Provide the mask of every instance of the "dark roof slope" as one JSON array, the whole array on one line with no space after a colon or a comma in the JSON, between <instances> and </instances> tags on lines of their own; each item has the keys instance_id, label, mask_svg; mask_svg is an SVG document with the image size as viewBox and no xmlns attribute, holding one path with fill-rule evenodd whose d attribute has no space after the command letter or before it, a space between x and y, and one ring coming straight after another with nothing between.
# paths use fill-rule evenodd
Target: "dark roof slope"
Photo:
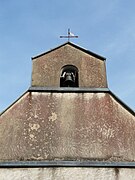
<instances>
[{"instance_id":1,"label":"dark roof slope","mask_svg":"<svg viewBox=\"0 0 135 180\"><path fill-rule=\"evenodd\" d=\"M68 45L72 45L71 46L80 50L84 52L97 58L101 60L106 60L106 58L95 53L86 49L79 46L75 44L70 42L67 42L65 43L50 50L41 54L34 57L32 57L32 60L42 56L51 52L64 46L68 44Z\"/></svg>"}]
</instances>

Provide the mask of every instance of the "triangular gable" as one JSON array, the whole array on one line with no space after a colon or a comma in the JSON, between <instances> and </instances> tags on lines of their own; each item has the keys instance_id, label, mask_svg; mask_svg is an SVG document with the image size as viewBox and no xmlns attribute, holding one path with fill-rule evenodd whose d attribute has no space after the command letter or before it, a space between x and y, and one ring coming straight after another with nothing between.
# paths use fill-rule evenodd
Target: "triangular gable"
<instances>
[{"instance_id":1,"label":"triangular gable","mask_svg":"<svg viewBox=\"0 0 135 180\"><path fill-rule=\"evenodd\" d=\"M34 57L32 57L32 60L42 56L56 50L68 44L69 45L73 47L86 53L99 59L104 61L105 59L106 61L106 58L95 53L86 49L75 44L70 42L67 42L65 43L50 50L38 55Z\"/></svg>"}]
</instances>

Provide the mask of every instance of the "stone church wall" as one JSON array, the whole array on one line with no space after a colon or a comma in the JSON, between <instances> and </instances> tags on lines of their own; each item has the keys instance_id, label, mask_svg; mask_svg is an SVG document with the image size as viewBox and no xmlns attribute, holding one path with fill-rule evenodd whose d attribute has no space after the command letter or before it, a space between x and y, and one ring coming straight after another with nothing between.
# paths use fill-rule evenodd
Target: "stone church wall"
<instances>
[{"instance_id":1,"label":"stone church wall","mask_svg":"<svg viewBox=\"0 0 135 180\"><path fill-rule=\"evenodd\" d=\"M44 180L96 180L135 180L135 169L123 168L118 169L118 168L75 168L68 168L64 167L62 168L10 168L8 169L4 168L0 169L0 180Z\"/></svg>"}]
</instances>

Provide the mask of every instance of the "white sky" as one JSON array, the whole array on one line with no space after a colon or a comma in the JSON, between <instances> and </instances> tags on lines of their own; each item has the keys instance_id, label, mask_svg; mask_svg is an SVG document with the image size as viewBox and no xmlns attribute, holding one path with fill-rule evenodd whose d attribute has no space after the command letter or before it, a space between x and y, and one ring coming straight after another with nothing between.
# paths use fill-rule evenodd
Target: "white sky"
<instances>
[{"instance_id":1,"label":"white sky","mask_svg":"<svg viewBox=\"0 0 135 180\"><path fill-rule=\"evenodd\" d=\"M0 86L0 112L6 108L27 90L30 86L32 65L31 57L53 48L67 41L58 37L67 33L67 29L70 27L72 32L80 37L77 39L73 40L74 43L107 58L107 73L109 88L123 101L135 111L135 72L134 68L135 64L135 0L126 1L128 0L115 0L111 1L107 0L63 0L59 1L53 0L14 0L10 1L6 0L0 0Z\"/></svg>"}]
</instances>

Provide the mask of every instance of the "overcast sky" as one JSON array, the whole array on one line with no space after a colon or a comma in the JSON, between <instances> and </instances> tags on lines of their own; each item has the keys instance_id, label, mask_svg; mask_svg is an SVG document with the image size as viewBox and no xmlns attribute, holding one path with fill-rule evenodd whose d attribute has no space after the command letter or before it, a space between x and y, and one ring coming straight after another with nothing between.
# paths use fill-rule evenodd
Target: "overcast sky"
<instances>
[{"instance_id":1,"label":"overcast sky","mask_svg":"<svg viewBox=\"0 0 135 180\"><path fill-rule=\"evenodd\" d=\"M32 66L31 57L35 56L43 52L51 49L65 42L65 39L60 39L59 36L67 33L67 29L70 28L72 32L80 37L71 41L74 43L107 58L106 65L107 63L107 75L109 87L118 97L135 111L135 0L126 0L0 0L0 112L4 110L28 89L31 84L31 74Z\"/></svg>"}]
</instances>

